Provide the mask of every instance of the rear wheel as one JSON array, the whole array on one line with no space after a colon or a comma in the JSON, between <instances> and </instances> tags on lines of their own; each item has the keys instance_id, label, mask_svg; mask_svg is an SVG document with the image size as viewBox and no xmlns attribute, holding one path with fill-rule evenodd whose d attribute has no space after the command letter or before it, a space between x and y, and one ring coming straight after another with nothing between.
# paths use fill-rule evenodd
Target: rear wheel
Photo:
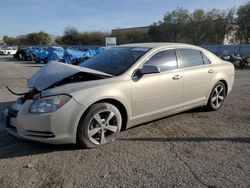
<instances>
[{"instance_id":1,"label":"rear wheel","mask_svg":"<svg viewBox=\"0 0 250 188\"><path fill-rule=\"evenodd\" d=\"M218 82L214 87L212 90L212 91L209 98L208 103L207 105L208 109L214 111L219 109L223 104L224 100L226 96L226 88L223 82Z\"/></svg>"},{"instance_id":2,"label":"rear wheel","mask_svg":"<svg viewBox=\"0 0 250 188\"><path fill-rule=\"evenodd\" d=\"M77 141L80 145L84 147L91 148L97 147L108 143L114 140L114 139L119 133L121 129L122 121L122 119L120 111L114 105L107 103L97 103L93 105L92 105L85 116L86 117L83 117L79 124L77 132Z\"/></svg>"}]
</instances>

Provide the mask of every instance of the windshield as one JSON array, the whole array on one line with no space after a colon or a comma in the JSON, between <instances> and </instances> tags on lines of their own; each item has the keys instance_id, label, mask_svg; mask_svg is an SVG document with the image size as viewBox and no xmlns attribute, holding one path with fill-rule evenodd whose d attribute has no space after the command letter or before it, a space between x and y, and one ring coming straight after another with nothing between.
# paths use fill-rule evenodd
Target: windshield
<instances>
[{"instance_id":1,"label":"windshield","mask_svg":"<svg viewBox=\"0 0 250 188\"><path fill-rule=\"evenodd\" d=\"M81 67L84 67L104 72L105 73L110 74L116 76L121 74L127 70L130 67L141 57L147 52L148 52L149 48L127 47L114 47L116 48L111 48L102 52L102 53L86 61L81 64Z\"/></svg>"}]
</instances>

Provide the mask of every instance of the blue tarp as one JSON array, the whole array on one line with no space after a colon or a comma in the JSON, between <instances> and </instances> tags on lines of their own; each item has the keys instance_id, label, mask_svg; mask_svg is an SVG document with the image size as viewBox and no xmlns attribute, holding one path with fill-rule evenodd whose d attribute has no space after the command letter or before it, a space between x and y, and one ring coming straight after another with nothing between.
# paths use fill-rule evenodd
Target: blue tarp
<instances>
[{"instance_id":1,"label":"blue tarp","mask_svg":"<svg viewBox=\"0 0 250 188\"><path fill-rule=\"evenodd\" d=\"M81 62L87 61L85 60L91 58L100 53L105 49L103 48L97 48L94 50L95 49L90 49L86 50L84 56L80 58L80 62L83 63Z\"/></svg>"},{"instance_id":2,"label":"blue tarp","mask_svg":"<svg viewBox=\"0 0 250 188\"><path fill-rule=\"evenodd\" d=\"M83 51L80 50L66 49L64 53L64 57L63 58L65 63L70 64L77 64L81 62L84 62L86 59L91 58L96 55L100 53L105 49L101 48L98 48L96 49L87 49Z\"/></svg>"},{"instance_id":3,"label":"blue tarp","mask_svg":"<svg viewBox=\"0 0 250 188\"><path fill-rule=\"evenodd\" d=\"M45 61L45 58L47 58L49 53L47 50L41 50L37 53L35 61L38 62Z\"/></svg>"},{"instance_id":4,"label":"blue tarp","mask_svg":"<svg viewBox=\"0 0 250 188\"><path fill-rule=\"evenodd\" d=\"M58 61L63 62L69 64L80 64L78 63L83 62L87 59L91 58L96 55L100 53L105 49L103 48L98 48L94 49L88 48L84 50L77 50L71 49L69 48L65 50L64 48L57 46L51 46L46 50L45 48L37 47L31 47L27 49L27 54L32 58L36 57L35 58L34 60L39 63L39 62L44 61L42 62L46 63L50 61Z\"/></svg>"},{"instance_id":5,"label":"blue tarp","mask_svg":"<svg viewBox=\"0 0 250 188\"><path fill-rule=\"evenodd\" d=\"M47 62L48 60L48 62L53 60L55 61L59 61L63 59L64 53L65 50L61 47L54 46L50 46L52 47L49 47L47 51L48 51Z\"/></svg>"},{"instance_id":6,"label":"blue tarp","mask_svg":"<svg viewBox=\"0 0 250 188\"><path fill-rule=\"evenodd\" d=\"M78 50L66 49L64 53L64 62L68 64L76 64L77 59L79 59L84 56L86 52Z\"/></svg>"},{"instance_id":7,"label":"blue tarp","mask_svg":"<svg viewBox=\"0 0 250 188\"><path fill-rule=\"evenodd\" d=\"M36 56L39 52L41 49L42 48L36 47L29 47L26 52L27 52L27 56L31 56L29 57L33 56L31 57L36 57Z\"/></svg>"}]
</instances>

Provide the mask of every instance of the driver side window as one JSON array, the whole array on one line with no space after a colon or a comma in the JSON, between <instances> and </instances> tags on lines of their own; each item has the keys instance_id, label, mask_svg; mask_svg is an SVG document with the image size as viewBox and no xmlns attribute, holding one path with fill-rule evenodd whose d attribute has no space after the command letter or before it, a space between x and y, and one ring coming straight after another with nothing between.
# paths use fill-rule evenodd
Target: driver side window
<instances>
[{"instance_id":1,"label":"driver side window","mask_svg":"<svg viewBox=\"0 0 250 188\"><path fill-rule=\"evenodd\" d=\"M160 68L160 72L163 72L172 70L177 69L177 64L176 55L174 50L165 50L160 52L159 52L151 57L145 64L146 65L152 65L156 66Z\"/></svg>"}]
</instances>

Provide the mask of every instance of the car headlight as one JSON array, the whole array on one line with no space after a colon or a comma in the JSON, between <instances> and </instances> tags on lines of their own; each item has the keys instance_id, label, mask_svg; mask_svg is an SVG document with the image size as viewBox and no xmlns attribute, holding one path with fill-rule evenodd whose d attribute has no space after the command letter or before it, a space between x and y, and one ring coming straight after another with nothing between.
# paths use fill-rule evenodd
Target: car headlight
<instances>
[{"instance_id":1,"label":"car headlight","mask_svg":"<svg viewBox=\"0 0 250 188\"><path fill-rule=\"evenodd\" d=\"M31 106L30 111L32 113L46 113L53 112L57 110L62 107L62 106L68 102L71 97L67 95L55 95L57 96L53 96L42 98L40 98L34 101Z\"/></svg>"}]
</instances>

